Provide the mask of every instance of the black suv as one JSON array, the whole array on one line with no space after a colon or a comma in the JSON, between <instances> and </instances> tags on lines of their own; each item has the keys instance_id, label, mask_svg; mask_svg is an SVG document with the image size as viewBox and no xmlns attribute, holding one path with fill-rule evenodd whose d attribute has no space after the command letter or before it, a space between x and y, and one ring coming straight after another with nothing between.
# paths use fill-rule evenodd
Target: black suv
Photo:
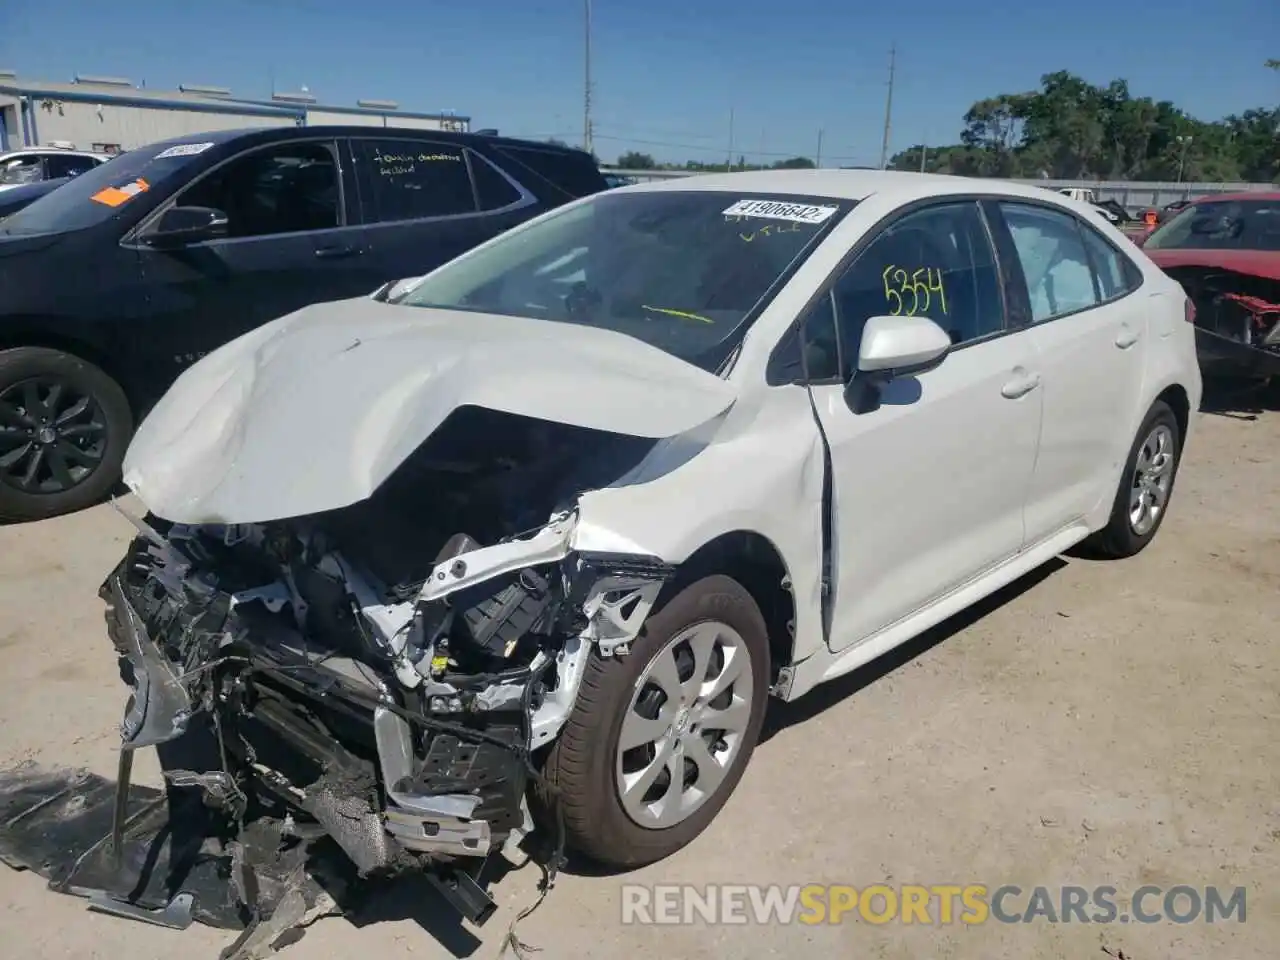
<instances>
[{"instance_id":1,"label":"black suv","mask_svg":"<svg viewBox=\"0 0 1280 960\"><path fill-rule=\"evenodd\" d=\"M185 368L215 347L257 326L314 302L368 295L387 282L422 274L511 227L572 199L607 189L591 155L565 147L473 134L370 127L299 127L211 133L175 139L128 152L73 179L0 223L0 520L39 519L79 509L99 500L115 486L134 424Z\"/></svg>"}]
</instances>

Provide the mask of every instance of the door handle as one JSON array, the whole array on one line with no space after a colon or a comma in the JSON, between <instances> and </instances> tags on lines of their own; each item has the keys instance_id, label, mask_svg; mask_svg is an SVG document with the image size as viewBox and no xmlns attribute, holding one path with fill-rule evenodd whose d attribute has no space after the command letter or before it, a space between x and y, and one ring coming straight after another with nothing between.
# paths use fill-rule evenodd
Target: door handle
<instances>
[{"instance_id":1,"label":"door handle","mask_svg":"<svg viewBox=\"0 0 1280 960\"><path fill-rule=\"evenodd\" d=\"M316 257L322 259L337 259L359 255L364 252L363 248L355 246L330 246L316 248L314 252Z\"/></svg>"},{"instance_id":2,"label":"door handle","mask_svg":"<svg viewBox=\"0 0 1280 960\"><path fill-rule=\"evenodd\" d=\"M1017 399L1031 392L1040 384L1041 378L1039 374L1025 374L1015 378L1004 385L1001 390L1002 396L1009 399Z\"/></svg>"},{"instance_id":3,"label":"door handle","mask_svg":"<svg viewBox=\"0 0 1280 960\"><path fill-rule=\"evenodd\" d=\"M1115 345L1121 349L1128 349L1138 342L1140 338L1140 334L1129 327L1125 326L1120 331L1115 340Z\"/></svg>"}]
</instances>

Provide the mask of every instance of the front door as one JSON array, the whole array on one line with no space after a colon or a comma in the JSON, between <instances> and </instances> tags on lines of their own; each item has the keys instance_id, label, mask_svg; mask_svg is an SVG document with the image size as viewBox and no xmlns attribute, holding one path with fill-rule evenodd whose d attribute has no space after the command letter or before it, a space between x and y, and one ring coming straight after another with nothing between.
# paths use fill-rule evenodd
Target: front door
<instances>
[{"instance_id":1,"label":"front door","mask_svg":"<svg viewBox=\"0 0 1280 960\"><path fill-rule=\"evenodd\" d=\"M833 588L832 649L839 650L865 640L1019 552L1024 538L1023 510L1035 461L1042 397L1036 378L1036 355L1024 332L1007 329L1000 277L981 212L974 202L955 202L919 209L894 222L859 255L808 321L810 375L817 412L830 449L833 475ZM845 400L843 384L855 366L862 329L870 316L905 313L928 316L949 332L955 346L940 366L917 377L892 381L876 410L855 414ZM839 336L818 333L833 326Z\"/></svg>"},{"instance_id":2,"label":"front door","mask_svg":"<svg viewBox=\"0 0 1280 960\"><path fill-rule=\"evenodd\" d=\"M1027 542L1040 542L1072 524L1081 522L1104 498L1109 504L1116 491L1116 477L1128 454L1139 411L1147 336L1146 303L1132 294L1142 277L1098 231L1062 210L1030 204L1003 201L997 205L1011 236L1029 298L1032 325L1026 333L1037 349L1044 385L1044 411L1038 459L1027 503Z\"/></svg>"},{"instance_id":3,"label":"front door","mask_svg":"<svg viewBox=\"0 0 1280 960\"><path fill-rule=\"evenodd\" d=\"M214 207L228 214L228 237L162 250L138 244L143 282L149 298L137 328L139 353L158 370L169 370L173 376L214 348L262 324L313 303L370 294L376 286L361 268L364 251L363 227L348 224L336 143L316 140L287 142L249 151L210 171L157 211L156 216L172 205Z\"/></svg>"}]
</instances>

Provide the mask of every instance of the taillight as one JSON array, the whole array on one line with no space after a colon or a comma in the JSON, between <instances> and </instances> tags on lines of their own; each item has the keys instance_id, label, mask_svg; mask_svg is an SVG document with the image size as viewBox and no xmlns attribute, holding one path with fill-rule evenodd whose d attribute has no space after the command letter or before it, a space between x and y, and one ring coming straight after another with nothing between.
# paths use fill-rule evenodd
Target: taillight
<instances>
[{"instance_id":1,"label":"taillight","mask_svg":"<svg viewBox=\"0 0 1280 960\"><path fill-rule=\"evenodd\" d=\"M1196 309L1194 304L1190 298L1184 299L1184 319L1189 323L1194 324L1196 317Z\"/></svg>"}]
</instances>

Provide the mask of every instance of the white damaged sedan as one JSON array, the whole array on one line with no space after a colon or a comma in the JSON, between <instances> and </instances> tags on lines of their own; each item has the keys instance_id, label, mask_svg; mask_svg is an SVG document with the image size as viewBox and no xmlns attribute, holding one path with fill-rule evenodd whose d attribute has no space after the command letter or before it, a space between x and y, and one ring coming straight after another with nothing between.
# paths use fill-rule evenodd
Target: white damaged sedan
<instances>
[{"instance_id":1,"label":"white damaged sedan","mask_svg":"<svg viewBox=\"0 0 1280 960\"><path fill-rule=\"evenodd\" d=\"M569 204L496 238L426 276L364 298L307 307L226 345L189 369L142 424L125 461L125 480L150 512L126 557L103 585L110 632L135 687L122 730L126 751L217 729L218 764L184 780L247 809L328 835L363 873L402 867L450 873L455 902L475 920L488 914L468 866L540 824L556 825L571 848L611 866L650 863L689 844L727 802L752 754L770 696L788 700L872 660L1083 540L1111 558L1143 550L1162 524L1201 387L1185 294L1112 227L1080 203L1006 182L870 171L789 171L693 177L616 189Z\"/></svg>"}]
</instances>

